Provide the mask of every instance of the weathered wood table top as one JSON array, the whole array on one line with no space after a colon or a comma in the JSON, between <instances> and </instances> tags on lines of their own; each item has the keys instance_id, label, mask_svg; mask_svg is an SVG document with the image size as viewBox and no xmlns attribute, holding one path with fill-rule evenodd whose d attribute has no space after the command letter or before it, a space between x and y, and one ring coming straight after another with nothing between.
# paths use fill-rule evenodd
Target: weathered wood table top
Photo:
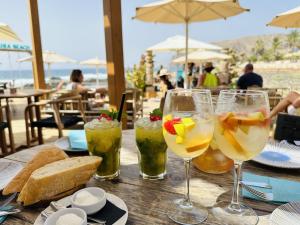
<instances>
[{"instance_id":1,"label":"weathered wood table top","mask_svg":"<svg viewBox=\"0 0 300 225\"><path fill-rule=\"evenodd\" d=\"M9 91L5 91L5 93L1 94L0 95L0 99L13 98L21 98L38 97L47 94L51 93L54 91L52 90L27 90L23 91L18 89L16 93L10 93Z\"/></svg>"},{"instance_id":2,"label":"weathered wood table top","mask_svg":"<svg viewBox=\"0 0 300 225\"><path fill-rule=\"evenodd\" d=\"M167 178L161 181L157 181L143 180L139 175L137 152L133 130L128 130L123 132L123 147L121 151L121 174L119 179L114 181L97 181L92 178L87 185L90 186L99 186L107 191L116 195L123 199L127 205L129 210L129 216L127 224L145 224L149 225L160 224L175 224L169 220L166 214L169 209L171 200L181 197L184 192L185 182L183 160L179 158L169 151L168 155ZM213 206L216 201L225 200L230 200L233 180L231 173L220 175L213 175L200 172L194 168L191 169L191 199L207 207ZM252 172L257 174L300 181L299 170L286 170L267 167L251 162L247 162L244 166L244 171ZM46 206L26 207L23 212L10 217L3 223L6 225L28 225L33 224L37 216ZM268 216L278 205L269 204L259 201L243 199L243 202L255 209L260 216L259 225L269 225ZM10 160L25 163L30 160L33 156L42 147L40 146L21 151L0 160ZM208 225L220 224L210 214L209 217L203 224Z\"/></svg>"}]
</instances>

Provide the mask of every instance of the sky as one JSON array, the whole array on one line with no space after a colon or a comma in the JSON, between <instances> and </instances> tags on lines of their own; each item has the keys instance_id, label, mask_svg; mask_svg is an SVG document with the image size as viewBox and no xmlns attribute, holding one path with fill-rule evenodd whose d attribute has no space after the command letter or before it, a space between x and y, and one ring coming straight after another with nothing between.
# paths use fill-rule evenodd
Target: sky
<instances>
[{"instance_id":1,"label":"sky","mask_svg":"<svg viewBox=\"0 0 300 225\"><path fill-rule=\"evenodd\" d=\"M102 0L39 0L39 8L42 43L43 49L53 51L79 61L91 58L98 57L105 59L105 47L103 17L103 9ZM199 40L207 42L212 42L238 38L246 36L279 33L285 33L291 31L278 28L266 27L266 24L276 15L300 5L300 0L240 0L240 4L251 11L228 19L198 23L193 23L190 27L190 37ZM140 57L145 51L149 47L173 35L184 35L184 28L183 24L173 25L157 24L147 23L131 19L135 14L135 8L154 1L155 0L122 0L123 39L125 67L130 67L139 62ZM0 0L0 22L8 24L18 35L23 40L23 44L31 45L31 41L27 5L28 0ZM0 52L0 69L24 69L31 68L31 63L24 63L20 65L15 62L16 59L27 56L24 52L19 54L14 53L8 54L4 52ZM158 54L154 60L161 62L166 65L170 59L170 54ZM78 65L56 64L52 68L68 68L79 67ZM9 56L12 63L9 63Z\"/></svg>"}]
</instances>

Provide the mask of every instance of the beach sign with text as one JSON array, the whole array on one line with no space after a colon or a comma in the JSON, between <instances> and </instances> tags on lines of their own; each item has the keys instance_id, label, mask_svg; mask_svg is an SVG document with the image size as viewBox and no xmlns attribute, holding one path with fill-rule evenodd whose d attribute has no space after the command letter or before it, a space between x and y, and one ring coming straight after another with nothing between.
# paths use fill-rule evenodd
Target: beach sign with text
<instances>
[{"instance_id":1,"label":"beach sign with text","mask_svg":"<svg viewBox=\"0 0 300 225\"><path fill-rule=\"evenodd\" d=\"M0 41L0 51L10 51L27 52L31 52L31 50L30 46L21 44L7 43L1 43Z\"/></svg>"}]
</instances>

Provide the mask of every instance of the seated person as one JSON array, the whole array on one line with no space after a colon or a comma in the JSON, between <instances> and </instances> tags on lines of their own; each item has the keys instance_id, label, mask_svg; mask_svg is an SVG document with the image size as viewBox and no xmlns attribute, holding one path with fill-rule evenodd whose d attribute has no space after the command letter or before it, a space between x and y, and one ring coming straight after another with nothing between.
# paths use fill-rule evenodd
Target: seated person
<instances>
[{"instance_id":1,"label":"seated person","mask_svg":"<svg viewBox=\"0 0 300 225\"><path fill-rule=\"evenodd\" d=\"M238 88L241 89L247 89L252 86L261 87L263 87L263 80L261 76L253 72L254 68L252 64L247 64L244 69L244 75L243 75L238 79L237 84Z\"/></svg>"},{"instance_id":2,"label":"seated person","mask_svg":"<svg viewBox=\"0 0 300 225\"><path fill-rule=\"evenodd\" d=\"M278 103L271 112L270 115L271 118L275 116L280 112L287 110L288 113L293 115L296 114L297 114L297 109L300 108L300 94L296 92L290 92L287 96Z\"/></svg>"},{"instance_id":3,"label":"seated person","mask_svg":"<svg viewBox=\"0 0 300 225\"><path fill-rule=\"evenodd\" d=\"M207 62L209 63L206 63L204 69L204 73L201 77L201 82L197 84L200 86L202 86L206 88L214 88L218 87L219 83L219 81L217 75L212 71L215 69L212 63L211 62Z\"/></svg>"},{"instance_id":4,"label":"seated person","mask_svg":"<svg viewBox=\"0 0 300 225\"><path fill-rule=\"evenodd\" d=\"M67 90L76 90L80 93L83 93L88 91L90 89L86 87L81 83L83 83L84 77L82 71L78 69L74 69L76 70L73 70L70 76L70 82L66 87Z\"/></svg>"},{"instance_id":5,"label":"seated person","mask_svg":"<svg viewBox=\"0 0 300 225\"><path fill-rule=\"evenodd\" d=\"M169 90L174 89L174 87L170 81L168 77L168 74L165 73L165 74L160 75L160 91L164 94Z\"/></svg>"}]
</instances>

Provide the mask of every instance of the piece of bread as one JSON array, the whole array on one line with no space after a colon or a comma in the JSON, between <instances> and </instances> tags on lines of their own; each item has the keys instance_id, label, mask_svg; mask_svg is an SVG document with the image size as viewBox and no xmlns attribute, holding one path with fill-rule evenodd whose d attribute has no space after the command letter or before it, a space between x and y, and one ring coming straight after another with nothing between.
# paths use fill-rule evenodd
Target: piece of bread
<instances>
[{"instance_id":1,"label":"piece of bread","mask_svg":"<svg viewBox=\"0 0 300 225\"><path fill-rule=\"evenodd\" d=\"M26 206L36 203L42 200L48 199L62 193L84 184L89 181L89 180L96 171L102 160L102 157L92 156L85 156L83 157L78 157L70 158L54 162L46 165L40 168L33 172L25 185L20 193L17 201L22 203Z\"/></svg>"},{"instance_id":2,"label":"piece of bread","mask_svg":"<svg viewBox=\"0 0 300 225\"><path fill-rule=\"evenodd\" d=\"M32 160L28 162L25 166L10 182L4 189L2 193L4 195L6 195L17 192L20 192L32 173L33 172L37 169L42 167L47 164L60 160L68 158L67 154L60 149L54 146L47 146L41 150L34 156Z\"/></svg>"}]
</instances>

